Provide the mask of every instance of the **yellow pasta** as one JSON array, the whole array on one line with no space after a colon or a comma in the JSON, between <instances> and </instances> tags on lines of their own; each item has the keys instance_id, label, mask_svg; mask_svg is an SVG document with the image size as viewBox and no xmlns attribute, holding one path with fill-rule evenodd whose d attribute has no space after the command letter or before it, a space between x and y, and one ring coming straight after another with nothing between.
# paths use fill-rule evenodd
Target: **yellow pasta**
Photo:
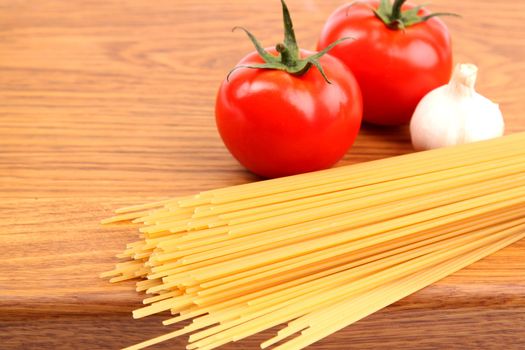
<instances>
[{"instance_id":1,"label":"yellow pasta","mask_svg":"<svg viewBox=\"0 0 525 350\"><path fill-rule=\"evenodd\" d=\"M145 305L132 313L135 319L169 311L164 326L192 319L186 327L126 348L139 349L190 333L188 349L209 350L282 324L288 324L260 346L266 348L282 342L276 349L284 350L301 349L494 252L525 237L525 133L520 133L488 141L413 154L317 172L202 192L196 195L119 209L114 217L104 220L105 224L123 221L139 224L139 240L129 244L118 257L128 260L117 264L114 270L100 275L114 282L138 278L136 291L146 291Z\"/></svg>"}]
</instances>

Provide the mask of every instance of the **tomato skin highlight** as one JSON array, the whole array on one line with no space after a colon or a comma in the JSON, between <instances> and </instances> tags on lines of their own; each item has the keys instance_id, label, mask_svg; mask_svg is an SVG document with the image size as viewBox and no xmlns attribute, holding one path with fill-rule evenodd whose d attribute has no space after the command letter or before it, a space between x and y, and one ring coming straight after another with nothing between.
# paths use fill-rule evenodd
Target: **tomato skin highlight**
<instances>
[{"instance_id":1,"label":"tomato skin highlight","mask_svg":"<svg viewBox=\"0 0 525 350\"><path fill-rule=\"evenodd\" d=\"M329 168L339 161L353 144L360 128L362 117L362 99L359 87L353 75L343 63L331 56L326 55L318 59L332 84L327 83L317 68L313 67L300 77L278 70L240 68L231 74L229 81L225 80L219 90L216 102L216 123L222 139L233 156L245 167L256 174L266 178L280 177ZM238 66L242 65L262 63L262 59L256 52L252 52L239 62ZM301 49L301 56L306 57L315 53ZM266 49L270 53L277 55L275 49Z\"/></svg>"},{"instance_id":2,"label":"tomato skin highlight","mask_svg":"<svg viewBox=\"0 0 525 350\"><path fill-rule=\"evenodd\" d=\"M366 122L381 125L399 125L408 123L419 101L431 90L448 83L453 68L451 42L450 34L443 21L436 17L408 27L404 30L388 28L372 11L368 6L379 7L379 1L365 0L351 6L347 4L340 7L329 17L322 31L318 45L319 50L327 46L333 41L343 37L351 37L355 39L343 42L331 50L330 54L340 59L351 69L360 85L363 96L364 113L363 118ZM423 16L431 13L424 8L418 13ZM402 10L413 8L413 4L406 3Z\"/></svg>"}]
</instances>

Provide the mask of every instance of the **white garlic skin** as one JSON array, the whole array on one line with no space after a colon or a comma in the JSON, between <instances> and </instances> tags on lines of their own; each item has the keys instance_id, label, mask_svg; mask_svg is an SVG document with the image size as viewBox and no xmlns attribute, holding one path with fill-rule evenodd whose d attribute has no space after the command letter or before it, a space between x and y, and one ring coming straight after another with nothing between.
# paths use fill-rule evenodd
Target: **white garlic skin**
<instances>
[{"instance_id":1,"label":"white garlic skin","mask_svg":"<svg viewBox=\"0 0 525 350\"><path fill-rule=\"evenodd\" d=\"M457 66L450 83L432 91L423 98L417 107L411 120L410 129L413 146L417 150L427 150L490 139L503 136L505 127L504 120L499 106L483 96L475 92L474 87L477 74L477 67L470 64L463 64Z\"/></svg>"}]
</instances>

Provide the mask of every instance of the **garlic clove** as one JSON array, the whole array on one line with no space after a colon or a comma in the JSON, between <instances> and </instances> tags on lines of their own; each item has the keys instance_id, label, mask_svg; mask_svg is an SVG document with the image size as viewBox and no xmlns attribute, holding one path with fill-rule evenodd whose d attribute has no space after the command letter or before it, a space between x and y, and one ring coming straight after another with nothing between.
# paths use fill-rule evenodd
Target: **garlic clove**
<instances>
[{"instance_id":1,"label":"garlic clove","mask_svg":"<svg viewBox=\"0 0 525 350\"><path fill-rule=\"evenodd\" d=\"M499 105L491 101L483 96L476 93L476 94L473 98L473 112L469 114L469 118L465 120L465 135L463 143L468 143L481 141L501 136L504 134L505 124Z\"/></svg>"},{"instance_id":2,"label":"garlic clove","mask_svg":"<svg viewBox=\"0 0 525 350\"><path fill-rule=\"evenodd\" d=\"M504 132L504 120L498 105L476 92L474 88L479 68L472 64L458 64L449 84L438 88L427 94L418 105L411 120L410 129L413 146L417 150L425 150L457 145L458 144L479 141L501 136Z\"/></svg>"}]
</instances>

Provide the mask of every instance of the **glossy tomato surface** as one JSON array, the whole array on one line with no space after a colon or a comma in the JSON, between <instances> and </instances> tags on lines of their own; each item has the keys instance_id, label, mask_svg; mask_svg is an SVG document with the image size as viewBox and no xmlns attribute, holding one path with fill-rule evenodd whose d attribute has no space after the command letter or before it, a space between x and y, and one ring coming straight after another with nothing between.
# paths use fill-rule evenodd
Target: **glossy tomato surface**
<instances>
[{"instance_id":1,"label":"glossy tomato surface","mask_svg":"<svg viewBox=\"0 0 525 350\"><path fill-rule=\"evenodd\" d=\"M398 125L408 123L418 103L428 92L448 82L452 71L452 59L451 40L448 29L439 18L433 17L427 21L410 26L405 29L389 29L371 10L368 6L378 7L379 2L366 0L356 3L352 6L344 5L339 8L329 17L321 34L317 48L322 49L339 38L348 37L355 38L343 42L331 50L330 54L340 59L351 69L359 83L363 95L364 111L364 121L381 125ZM412 8L413 4L404 4L403 11ZM423 9L418 13L423 16L431 13Z\"/></svg>"},{"instance_id":2,"label":"glossy tomato surface","mask_svg":"<svg viewBox=\"0 0 525 350\"><path fill-rule=\"evenodd\" d=\"M327 83L315 66L301 76L295 76L283 71L275 70L241 68L232 73L228 81L224 81L219 90L216 103L216 120L219 132L225 144L234 157L244 166L258 175L268 178L279 177L329 168L341 159L354 142L360 128L362 116L362 99L360 90L354 77L345 65L336 58L326 55L319 60L331 84ZM257 53L253 52L244 58L238 65L254 64L263 62ZM310 56L314 53L301 50L302 57ZM268 49L273 55L276 50Z\"/></svg>"}]
</instances>

